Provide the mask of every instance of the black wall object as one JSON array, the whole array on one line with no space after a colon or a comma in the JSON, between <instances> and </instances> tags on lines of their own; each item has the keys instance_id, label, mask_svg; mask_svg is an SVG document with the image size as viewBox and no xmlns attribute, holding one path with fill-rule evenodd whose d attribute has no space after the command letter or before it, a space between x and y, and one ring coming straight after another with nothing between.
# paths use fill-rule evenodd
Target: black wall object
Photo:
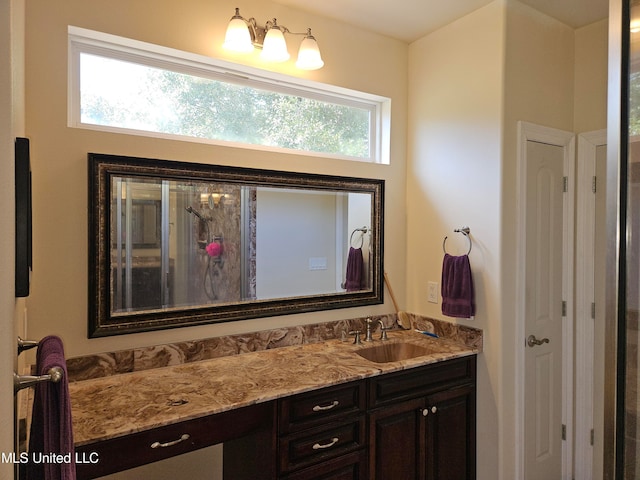
<instances>
[{"instance_id":1,"label":"black wall object","mask_svg":"<svg viewBox=\"0 0 640 480\"><path fill-rule=\"evenodd\" d=\"M29 139L18 137L15 142L15 297L28 297L30 287L30 273L32 269L32 226L31 179L30 158Z\"/></svg>"}]
</instances>

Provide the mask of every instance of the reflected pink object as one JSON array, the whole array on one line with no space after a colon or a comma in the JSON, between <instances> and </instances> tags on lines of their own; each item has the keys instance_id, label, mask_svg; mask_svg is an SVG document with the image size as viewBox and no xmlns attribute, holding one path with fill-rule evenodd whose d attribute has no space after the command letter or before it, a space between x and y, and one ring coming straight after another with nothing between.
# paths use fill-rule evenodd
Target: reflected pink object
<instances>
[{"instance_id":1,"label":"reflected pink object","mask_svg":"<svg viewBox=\"0 0 640 480\"><path fill-rule=\"evenodd\" d=\"M211 242L213 243L209 243L206 247L206 250L209 256L214 257L220 256L222 254L223 248L221 243L217 242Z\"/></svg>"}]
</instances>

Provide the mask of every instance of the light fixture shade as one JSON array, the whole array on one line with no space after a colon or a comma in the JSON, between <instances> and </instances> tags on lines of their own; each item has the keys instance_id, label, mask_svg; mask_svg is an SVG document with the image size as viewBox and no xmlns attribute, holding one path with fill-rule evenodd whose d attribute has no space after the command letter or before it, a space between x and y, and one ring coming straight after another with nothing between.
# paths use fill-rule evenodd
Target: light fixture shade
<instances>
[{"instance_id":1,"label":"light fixture shade","mask_svg":"<svg viewBox=\"0 0 640 480\"><path fill-rule=\"evenodd\" d=\"M303 40L300 46L296 63L296 67L305 70L315 70L323 67L324 63L321 56L317 42L311 34L310 28L308 34Z\"/></svg>"},{"instance_id":2,"label":"light fixture shade","mask_svg":"<svg viewBox=\"0 0 640 480\"><path fill-rule=\"evenodd\" d=\"M239 9L236 9L236 14L231 19L228 25L223 46L225 49L241 53L248 53L253 51L254 47L252 43L251 36L247 25L244 19L239 14Z\"/></svg>"},{"instance_id":3,"label":"light fixture shade","mask_svg":"<svg viewBox=\"0 0 640 480\"><path fill-rule=\"evenodd\" d=\"M284 62L290 58L285 39L283 33L277 25L269 29L266 34L263 45L263 49L260 55L260 58L266 61L279 62Z\"/></svg>"}]
</instances>

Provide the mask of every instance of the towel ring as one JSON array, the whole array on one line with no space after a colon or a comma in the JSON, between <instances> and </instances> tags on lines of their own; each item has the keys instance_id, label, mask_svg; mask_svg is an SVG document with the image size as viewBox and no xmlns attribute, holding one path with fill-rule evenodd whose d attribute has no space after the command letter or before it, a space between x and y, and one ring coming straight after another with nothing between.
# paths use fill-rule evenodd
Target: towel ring
<instances>
[{"instance_id":1,"label":"towel ring","mask_svg":"<svg viewBox=\"0 0 640 480\"><path fill-rule=\"evenodd\" d=\"M470 228L468 227L463 227L459 229L455 229L454 232L458 233L462 233L466 238L469 244L467 255L469 255L471 251L472 247L472 243L469 234L470 236ZM443 242L442 246L443 250L444 253L447 254L446 247L447 236L445 236Z\"/></svg>"},{"instance_id":2,"label":"towel ring","mask_svg":"<svg viewBox=\"0 0 640 480\"><path fill-rule=\"evenodd\" d=\"M360 239L360 243L359 247L354 247L355 248L362 248L364 243L364 235L367 233L368 229L365 225L364 227L355 229L352 232L350 236L350 241L349 243L350 247L353 247L353 242L353 237L356 232L361 232Z\"/></svg>"}]
</instances>

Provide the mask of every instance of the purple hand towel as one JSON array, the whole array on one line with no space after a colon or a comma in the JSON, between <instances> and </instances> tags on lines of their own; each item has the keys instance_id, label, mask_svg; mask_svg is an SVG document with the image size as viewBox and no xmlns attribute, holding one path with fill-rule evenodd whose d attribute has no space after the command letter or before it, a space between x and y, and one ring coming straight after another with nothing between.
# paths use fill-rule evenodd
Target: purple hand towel
<instances>
[{"instance_id":1,"label":"purple hand towel","mask_svg":"<svg viewBox=\"0 0 640 480\"><path fill-rule=\"evenodd\" d=\"M36 384L29 444L29 462L26 466L26 479L31 480L72 480L76 479L75 459L70 400L68 386L68 376L62 341L58 336L47 336L39 342L37 353L36 370L37 375L46 375L52 367L61 367L65 375L59 383L48 382L41 382ZM42 461L48 458L56 458L52 461Z\"/></svg>"},{"instance_id":2,"label":"purple hand towel","mask_svg":"<svg viewBox=\"0 0 640 480\"><path fill-rule=\"evenodd\" d=\"M445 253L443 261L441 285L442 301L442 313L448 316L462 318L472 318L475 314L475 307L474 290L469 259L467 255L457 256L452 256Z\"/></svg>"},{"instance_id":3,"label":"purple hand towel","mask_svg":"<svg viewBox=\"0 0 640 480\"><path fill-rule=\"evenodd\" d=\"M357 291L362 289L362 278L364 266L363 257L361 248L350 247L347 262L345 287L347 291Z\"/></svg>"}]
</instances>

